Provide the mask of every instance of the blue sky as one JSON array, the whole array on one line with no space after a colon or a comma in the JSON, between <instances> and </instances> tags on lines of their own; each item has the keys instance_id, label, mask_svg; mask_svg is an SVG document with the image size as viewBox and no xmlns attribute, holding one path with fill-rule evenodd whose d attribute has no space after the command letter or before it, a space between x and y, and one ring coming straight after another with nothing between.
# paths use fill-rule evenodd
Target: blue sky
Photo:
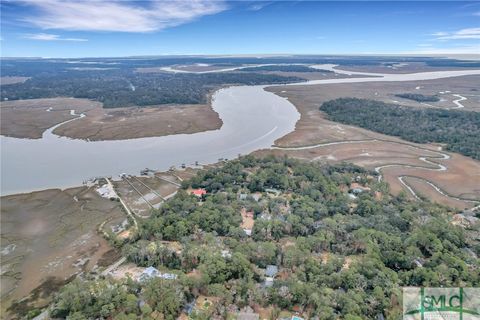
<instances>
[{"instance_id":1,"label":"blue sky","mask_svg":"<svg viewBox=\"0 0 480 320\"><path fill-rule=\"evenodd\" d=\"M221 1L217 0L165 1L43 0L3 0L1 4L1 56L82 57L190 54L275 54L283 53L298 54L427 54L480 53L480 2L414 1L393 2L341 1Z\"/></svg>"}]
</instances>

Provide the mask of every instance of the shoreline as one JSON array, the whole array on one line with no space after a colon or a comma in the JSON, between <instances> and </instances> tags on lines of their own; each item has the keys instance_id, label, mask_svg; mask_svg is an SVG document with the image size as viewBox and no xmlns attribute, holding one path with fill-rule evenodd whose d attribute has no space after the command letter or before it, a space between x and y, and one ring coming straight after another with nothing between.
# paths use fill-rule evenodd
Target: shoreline
<instances>
[{"instance_id":1,"label":"shoreline","mask_svg":"<svg viewBox=\"0 0 480 320\"><path fill-rule=\"evenodd\" d=\"M293 108L299 119L294 120L292 130L288 129L288 132L284 132L276 138L270 146L275 145L276 141L297 130L297 120L301 119L301 113L298 108L293 103L269 90L264 90L270 87L282 87L299 86L328 83L333 83L370 82L374 81L378 82L391 81L387 79L393 75L388 74L383 77L377 78L356 78L317 80L291 84L277 85L239 86L225 86L215 91L210 95L209 100L213 110L218 114L222 124L221 128L224 128L225 120L220 113L213 106L214 101L216 96L225 90L229 90L235 88L249 92L248 90L252 91L252 89L261 90L263 95L271 95L283 100ZM480 70L476 69L470 70L462 70L453 72L451 71L446 71L406 74L394 75L394 77L399 79L392 81L410 81L409 78L417 80L423 76L427 75L427 78L422 80L430 80L431 76L434 79L455 77L474 74L480 74ZM71 183L62 184L58 184L51 188L41 188L41 187L23 191L22 188L10 188L14 190L1 193L1 197L10 195L33 192L44 190L60 188L68 188L78 186L80 183L71 181ZM256 140L266 138L276 130L273 128L260 135L237 146L235 148L245 147L253 143L256 143ZM157 137L153 138L149 138L113 140L109 141L108 142L115 143L143 142L150 143L146 141L154 141L149 139L157 139ZM162 138L167 137L175 139L181 136L191 138L213 131L203 131L203 132L191 134L176 134L160 137ZM249 153L269 146L259 146L253 149L249 148L248 154ZM155 164L151 164L150 166L160 167L157 170L166 170L165 165L159 166ZM177 166L180 164L173 161L167 163L168 168L171 165ZM213 159L208 160L200 159L200 163L211 163ZM223 110L224 114L228 109L228 112L232 113L230 104L227 109ZM99 174L98 176L107 176L110 174ZM97 143L107 142L107 141L94 141ZM340 70L338 69L334 69L334 66L330 66L332 70ZM227 154L229 149L223 149ZM212 132L219 132L222 130L215 130ZM95 174L90 176L90 178L98 175ZM74 142L79 140L68 140ZM128 173L132 173L131 168ZM63 140L69 138L60 138ZM84 177L83 179L88 179L88 177ZM339 71L342 73L347 71ZM236 118L234 117L230 121ZM76 120L80 118L75 118Z\"/></svg>"}]
</instances>

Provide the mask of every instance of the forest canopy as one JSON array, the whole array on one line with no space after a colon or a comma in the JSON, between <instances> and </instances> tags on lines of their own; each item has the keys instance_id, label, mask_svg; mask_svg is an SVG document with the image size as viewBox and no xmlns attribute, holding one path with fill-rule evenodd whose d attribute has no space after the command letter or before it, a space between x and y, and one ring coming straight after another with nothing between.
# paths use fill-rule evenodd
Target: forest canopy
<instances>
[{"instance_id":1,"label":"forest canopy","mask_svg":"<svg viewBox=\"0 0 480 320\"><path fill-rule=\"evenodd\" d=\"M250 73L219 73L197 74L182 74L160 73L149 74L132 72L128 70L101 70L77 71L71 70L53 74L41 74L24 82L1 87L1 98L10 100L64 97L85 98L95 100L103 103L104 108L110 108L134 106L144 106L168 104L201 104L207 102L209 93L226 84L252 85L263 84L276 84L305 81L304 79L296 77L288 77L270 74Z\"/></svg>"},{"instance_id":2,"label":"forest canopy","mask_svg":"<svg viewBox=\"0 0 480 320\"><path fill-rule=\"evenodd\" d=\"M406 99L413 100L419 102L437 102L441 100L435 95L426 95L415 93L403 93L401 94L397 94L394 96Z\"/></svg>"},{"instance_id":3,"label":"forest canopy","mask_svg":"<svg viewBox=\"0 0 480 320\"><path fill-rule=\"evenodd\" d=\"M429 108L421 109L386 103L380 101L352 98L340 98L323 103L320 110L326 113L329 119L337 122L357 126L377 132L402 138L408 141L419 143L445 143L447 150L455 152L480 160L480 113L471 111L446 110Z\"/></svg>"},{"instance_id":4,"label":"forest canopy","mask_svg":"<svg viewBox=\"0 0 480 320\"><path fill-rule=\"evenodd\" d=\"M131 279L120 281L109 278L97 280L88 278L74 281L59 292L54 301L53 315L70 319L105 318L115 315L116 319L152 318L160 315L165 319L175 319L187 310L191 319L235 319L235 314L244 307L260 310L275 319L281 314L301 314L304 318L335 319L399 319L402 310L401 291L402 286L450 287L455 286L473 287L480 285L478 224L465 227L452 223L453 209L423 201L410 201L403 195L390 197L386 183L377 181L374 173L350 164L327 165L284 158L247 156L207 170L203 170L190 180L183 182L182 189L147 219L142 221L137 234L119 245L128 260L142 267L152 267L179 275L176 280L152 279L143 283ZM254 225L250 236L242 228L243 210L253 213ZM192 188L203 188L207 193L199 198L189 193ZM273 265L279 272L268 281L266 270ZM198 299L209 296L208 308L198 307ZM348 193L355 186L361 186L364 191L355 197ZM95 292L95 297L88 296L87 291ZM196 305L192 312L187 305Z\"/></svg>"}]
</instances>

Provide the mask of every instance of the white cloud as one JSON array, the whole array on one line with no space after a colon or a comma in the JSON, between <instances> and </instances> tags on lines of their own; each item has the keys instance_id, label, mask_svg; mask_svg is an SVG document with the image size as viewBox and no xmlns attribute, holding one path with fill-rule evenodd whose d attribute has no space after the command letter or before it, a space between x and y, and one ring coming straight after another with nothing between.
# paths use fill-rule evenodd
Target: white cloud
<instances>
[{"instance_id":1,"label":"white cloud","mask_svg":"<svg viewBox=\"0 0 480 320\"><path fill-rule=\"evenodd\" d=\"M476 16L480 16L480 11L476 11L478 12L475 12L471 15Z\"/></svg>"},{"instance_id":2,"label":"white cloud","mask_svg":"<svg viewBox=\"0 0 480 320\"><path fill-rule=\"evenodd\" d=\"M447 32L436 32L431 35L433 36L439 37L446 36L449 34Z\"/></svg>"},{"instance_id":3,"label":"white cloud","mask_svg":"<svg viewBox=\"0 0 480 320\"><path fill-rule=\"evenodd\" d=\"M23 20L44 29L52 29L98 31L139 32L150 32L186 23L203 16L217 13L227 9L224 2L216 0L168 0L132 3L123 1L87 0L80 1L70 0L22 0L22 2L37 9L38 13L33 16L27 17Z\"/></svg>"},{"instance_id":4,"label":"white cloud","mask_svg":"<svg viewBox=\"0 0 480 320\"><path fill-rule=\"evenodd\" d=\"M469 39L480 39L480 28L467 28L452 32L437 32L432 34L432 36L435 36L437 40L448 40Z\"/></svg>"},{"instance_id":5,"label":"white cloud","mask_svg":"<svg viewBox=\"0 0 480 320\"><path fill-rule=\"evenodd\" d=\"M430 47L404 52L401 53L405 54L433 54L437 55L446 54L469 54L478 56L478 54L480 51L480 45L476 45L472 46L466 46L446 48L440 48Z\"/></svg>"},{"instance_id":6,"label":"white cloud","mask_svg":"<svg viewBox=\"0 0 480 320\"><path fill-rule=\"evenodd\" d=\"M24 36L24 38L33 40L50 41L75 41L79 42L88 41L88 39L78 38L64 38L60 36L55 34L39 33L37 34L28 34Z\"/></svg>"},{"instance_id":7,"label":"white cloud","mask_svg":"<svg viewBox=\"0 0 480 320\"><path fill-rule=\"evenodd\" d=\"M248 7L248 10L253 11L258 11L272 4L272 2L258 2L253 4Z\"/></svg>"}]
</instances>

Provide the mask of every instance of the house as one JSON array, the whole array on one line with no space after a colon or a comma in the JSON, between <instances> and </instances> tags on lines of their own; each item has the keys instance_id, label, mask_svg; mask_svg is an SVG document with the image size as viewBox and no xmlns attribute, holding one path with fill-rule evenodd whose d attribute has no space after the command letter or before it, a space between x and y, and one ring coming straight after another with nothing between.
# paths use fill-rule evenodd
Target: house
<instances>
[{"instance_id":1,"label":"house","mask_svg":"<svg viewBox=\"0 0 480 320\"><path fill-rule=\"evenodd\" d=\"M242 220L241 227L244 231L246 235L250 236L251 235L254 224L254 213L253 211L249 211L247 212L245 208L242 208L241 211Z\"/></svg>"},{"instance_id":2,"label":"house","mask_svg":"<svg viewBox=\"0 0 480 320\"><path fill-rule=\"evenodd\" d=\"M248 195L245 193L240 193L239 196L239 200L246 200Z\"/></svg>"},{"instance_id":3,"label":"house","mask_svg":"<svg viewBox=\"0 0 480 320\"><path fill-rule=\"evenodd\" d=\"M178 275L171 273L162 273L157 269L153 267L148 267L139 275L138 280L142 282L156 277L169 280L173 280L177 279Z\"/></svg>"},{"instance_id":4,"label":"house","mask_svg":"<svg viewBox=\"0 0 480 320\"><path fill-rule=\"evenodd\" d=\"M202 188L197 188L199 189L195 189L191 191L191 195L192 194L200 198L201 197L206 194L207 194L207 191L206 190Z\"/></svg>"},{"instance_id":5,"label":"house","mask_svg":"<svg viewBox=\"0 0 480 320\"><path fill-rule=\"evenodd\" d=\"M356 183L351 183L350 188L350 193L352 193L355 195L357 195L365 191L369 191L372 190L368 187L367 187L355 182Z\"/></svg>"},{"instance_id":6,"label":"house","mask_svg":"<svg viewBox=\"0 0 480 320\"><path fill-rule=\"evenodd\" d=\"M101 197L109 199L117 199L118 197L112 186L108 184L105 184L100 187L96 189L97 192Z\"/></svg>"},{"instance_id":7,"label":"house","mask_svg":"<svg viewBox=\"0 0 480 320\"><path fill-rule=\"evenodd\" d=\"M267 265L267 267L265 271L265 275L268 277L270 277L274 278L278 272L278 267L274 265Z\"/></svg>"},{"instance_id":8,"label":"house","mask_svg":"<svg viewBox=\"0 0 480 320\"><path fill-rule=\"evenodd\" d=\"M162 275L161 273L159 277L165 279L169 280L173 280L177 279L178 276L176 274L170 273L163 273Z\"/></svg>"},{"instance_id":9,"label":"house","mask_svg":"<svg viewBox=\"0 0 480 320\"><path fill-rule=\"evenodd\" d=\"M355 196L363 192L364 190L360 188L352 188L351 190L350 188L350 193Z\"/></svg>"},{"instance_id":10,"label":"house","mask_svg":"<svg viewBox=\"0 0 480 320\"><path fill-rule=\"evenodd\" d=\"M281 193L281 191L277 189L271 188L266 188L265 191L269 194L271 194L275 196L279 196Z\"/></svg>"},{"instance_id":11,"label":"house","mask_svg":"<svg viewBox=\"0 0 480 320\"><path fill-rule=\"evenodd\" d=\"M278 271L278 267L274 265L267 265L267 266L264 272L265 276L264 286L266 287L270 287L273 286L275 276L277 275Z\"/></svg>"},{"instance_id":12,"label":"house","mask_svg":"<svg viewBox=\"0 0 480 320\"><path fill-rule=\"evenodd\" d=\"M224 258L231 258L232 255L231 254L229 250L222 250L221 252L221 256Z\"/></svg>"},{"instance_id":13,"label":"house","mask_svg":"<svg viewBox=\"0 0 480 320\"><path fill-rule=\"evenodd\" d=\"M266 277L264 282L264 286L267 287L272 287L274 282L274 278L272 277Z\"/></svg>"},{"instance_id":14,"label":"house","mask_svg":"<svg viewBox=\"0 0 480 320\"><path fill-rule=\"evenodd\" d=\"M157 277L161 274L160 273L159 270L154 267L147 267L140 275L138 279L140 281L145 281L152 278Z\"/></svg>"}]
</instances>

